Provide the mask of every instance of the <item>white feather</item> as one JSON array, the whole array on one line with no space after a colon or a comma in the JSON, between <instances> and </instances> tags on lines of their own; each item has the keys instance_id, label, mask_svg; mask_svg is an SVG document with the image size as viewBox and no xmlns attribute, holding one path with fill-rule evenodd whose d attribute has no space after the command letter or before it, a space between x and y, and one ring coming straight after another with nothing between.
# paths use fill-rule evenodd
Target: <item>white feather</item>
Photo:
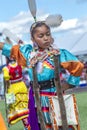
<instances>
[{"instance_id":1,"label":"white feather","mask_svg":"<svg viewBox=\"0 0 87 130\"><path fill-rule=\"evenodd\" d=\"M28 3L30 11L33 17L36 18L36 12L37 8L36 10L36 4L35 0L28 0Z\"/></svg>"},{"instance_id":2,"label":"white feather","mask_svg":"<svg viewBox=\"0 0 87 130\"><path fill-rule=\"evenodd\" d=\"M56 27L60 26L63 20L61 15L50 15L46 18L45 23L51 27Z\"/></svg>"},{"instance_id":3,"label":"white feather","mask_svg":"<svg viewBox=\"0 0 87 130\"><path fill-rule=\"evenodd\" d=\"M8 29L6 28L4 29L3 29L2 33L7 37L8 37L13 40L17 43L19 42L20 38L18 37Z\"/></svg>"}]
</instances>

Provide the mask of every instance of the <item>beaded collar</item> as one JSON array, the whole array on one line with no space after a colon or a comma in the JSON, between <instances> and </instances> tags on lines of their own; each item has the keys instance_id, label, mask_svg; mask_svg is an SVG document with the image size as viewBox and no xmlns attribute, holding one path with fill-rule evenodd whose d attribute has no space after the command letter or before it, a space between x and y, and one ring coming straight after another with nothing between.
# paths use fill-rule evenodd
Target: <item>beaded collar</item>
<instances>
[{"instance_id":1,"label":"beaded collar","mask_svg":"<svg viewBox=\"0 0 87 130\"><path fill-rule=\"evenodd\" d=\"M40 50L34 50L31 54L30 62L30 66L34 66L36 63L40 61L41 62L43 62L47 57L55 55L59 55L60 53L59 49L55 49L51 47L49 47L49 49L42 50L38 49Z\"/></svg>"}]
</instances>

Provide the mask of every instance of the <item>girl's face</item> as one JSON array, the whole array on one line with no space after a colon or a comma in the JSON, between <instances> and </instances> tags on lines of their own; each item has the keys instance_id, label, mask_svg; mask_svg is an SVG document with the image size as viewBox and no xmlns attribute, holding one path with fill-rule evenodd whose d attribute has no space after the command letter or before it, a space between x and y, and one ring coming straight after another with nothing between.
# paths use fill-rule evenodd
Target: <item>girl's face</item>
<instances>
[{"instance_id":1,"label":"girl's face","mask_svg":"<svg viewBox=\"0 0 87 130\"><path fill-rule=\"evenodd\" d=\"M36 28L34 33L33 36L32 41L37 44L39 48L44 49L45 49L49 48L52 43L52 39L50 31L45 25L43 25L41 26Z\"/></svg>"}]
</instances>

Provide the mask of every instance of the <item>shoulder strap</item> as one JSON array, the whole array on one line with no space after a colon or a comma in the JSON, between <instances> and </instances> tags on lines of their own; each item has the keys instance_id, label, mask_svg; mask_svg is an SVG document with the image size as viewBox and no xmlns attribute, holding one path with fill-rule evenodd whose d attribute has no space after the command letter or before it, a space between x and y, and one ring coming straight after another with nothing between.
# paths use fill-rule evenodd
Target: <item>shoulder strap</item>
<instances>
[{"instance_id":1,"label":"shoulder strap","mask_svg":"<svg viewBox=\"0 0 87 130\"><path fill-rule=\"evenodd\" d=\"M39 117L40 122L41 130L46 130L46 128L43 115L41 107L40 100L39 87L37 77L36 69L36 65L34 66L33 66L32 70L33 68L33 88L35 96L35 99L37 107L37 114Z\"/></svg>"},{"instance_id":2,"label":"shoulder strap","mask_svg":"<svg viewBox=\"0 0 87 130\"><path fill-rule=\"evenodd\" d=\"M55 80L55 85L57 89L57 95L58 97L60 110L62 122L62 126L63 130L68 130L68 125L67 121L66 112L64 100L61 87L60 80L60 72L59 74L60 70L60 58L59 60L60 56L61 55L54 55L54 64L55 68L54 66L55 75L55 79L54 82Z\"/></svg>"}]
</instances>

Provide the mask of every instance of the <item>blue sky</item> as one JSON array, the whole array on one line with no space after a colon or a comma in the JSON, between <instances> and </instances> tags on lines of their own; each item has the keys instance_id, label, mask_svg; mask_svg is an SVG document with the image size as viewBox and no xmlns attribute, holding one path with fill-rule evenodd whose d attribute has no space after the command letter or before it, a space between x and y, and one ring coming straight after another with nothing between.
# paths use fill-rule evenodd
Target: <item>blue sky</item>
<instances>
[{"instance_id":1,"label":"blue sky","mask_svg":"<svg viewBox=\"0 0 87 130\"><path fill-rule=\"evenodd\" d=\"M87 0L36 0L37 8L37 12L42 11L45 13L49 13L53 14L58 13L62 14L65 19L69 18L82 17L84 16L84 18L87 14L87 8L86 10L87 6ZM28 5L27 0L16 0L18 1L7 0L9 1L3 0L0 5L1 5L0 10L0 21L7 21L11 19L22 11L28 11L29 7L28 9Z\"/></svg>"},{"instance_id":2,"label":"blue sky","mask_svg":"<svg viewBox=\"0 0 87 130\"><path fill-rule=\"evenodd\" d=\"M63 21L60 27L52 29L52 33L55 40L55 42L58 47L67 49L73 52L77 51L81 51L84 50L84 45L85 47L85 51L87 46L86 44L87 38L87 0L36 0L37 12L37 20L44 18L46 18L47 15L52 14L61 14L63 18ZM29 43L30 41L29 29L31 24L33 23L33 19L29 10L28 3L28 1L26 0L2 0L0 3L0 32L2 32L4 28L7 28L19 37L24 40L24 41Z\"/></svg>"}]
</instances>

